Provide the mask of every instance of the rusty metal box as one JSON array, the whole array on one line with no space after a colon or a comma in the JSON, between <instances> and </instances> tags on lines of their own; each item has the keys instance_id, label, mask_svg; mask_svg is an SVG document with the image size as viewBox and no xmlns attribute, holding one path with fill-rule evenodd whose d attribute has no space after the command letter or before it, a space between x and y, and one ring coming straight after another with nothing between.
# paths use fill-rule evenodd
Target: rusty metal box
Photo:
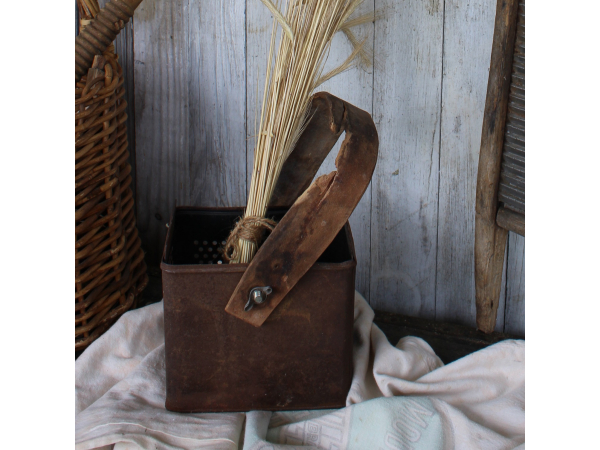
<instances>
[{"instance_id":1,"label":"rusty metal box","mask_svg":"<svg viewBox=\"0 0 600 450\"><path fill-rule=\"evenodd\" d=\"M220 264L217 249L226 238L243 209L221 209L177 207L170 223L161 264L163 285L166 367L166 409L180 412L210 412L264 410L289 410L343 407L352 379L352 340L356 259L350 226L347 222L320 258L298 282L261 327L255 327L227 313L225 307L249 264ZM268 217L282 218L285 210L270 210Z\"/></svg>"}]
</instances>

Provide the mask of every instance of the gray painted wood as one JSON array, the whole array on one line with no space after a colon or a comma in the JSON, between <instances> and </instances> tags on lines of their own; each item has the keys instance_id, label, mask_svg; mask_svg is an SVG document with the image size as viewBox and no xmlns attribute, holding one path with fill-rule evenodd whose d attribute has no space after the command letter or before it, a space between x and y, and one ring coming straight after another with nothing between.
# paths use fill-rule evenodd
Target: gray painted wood
<instances>
[{"instance_id":1,"label":"gray painted wood","mask_svg":"<svg viewBox=\"0 0 600 450\"><path fill-rule=\"evenodd\" d=\"M189 71L188 0L175 0L167 2L162 0L144 0L134 14L135 62L135 104L137 171L137 221L143 247L147 253L146 259L151 268L159 263L166 232L166 225L175 206L190 204L189 145L190 123L189 106Z\"/></svg>"},{"instance_id":2,"label":"gray painted wood","mask_svg":"<svg viewBox=\"0 0 600 450\"><path fill-rule=\"evenodd\" d=\"M494 331L499 332L504 332L505 319L506 285L507 270L508 258L508 245L505 251L502 276L501 289L499 300L496 323Z\"/></svg>"},{"instance_id":3,"label":"gray painted wood","mask_svg":"<svg viewBox=\"0 0 600 450\"><path fill-rule=\"evenodd\" d=\"M372 185L371 248L371 274L370 297L372 307L381 310L428 318L435 318L435 295L439 140L443 15L443 3L439 1L408 0L404 1L385 0L376 2L376 9L382 8L386 15L375 23L375 51L383 66L374 72L374 98L373 113L380 140L380 154Z\"/></svg>"},{"instance_id":4,"label":"gray painted wood","mask_svg":"<svg viewBox=\"0 0 600 450\"><path fill-rule=\"evenodd\" d=\"M508 256L506 280L506 304L505 309L504 332L510 334L521 336L525 336L525 238L510 231L508 241Z\"/></svg>"},{"instance_id":5,"label":"gray painted wood","mask_svg":"<svg viewBox=\"0 0 600 450\"><path fill-rule=\"evenodd\" d=\"M213 1L189 0L189 20L188 89L189 95L189 159L190 203L200 206L240 206L246 204L246 90L245 47L245 3L238 0L221 0Z\"/></svg>"},{"instance_id":6,"label":"gray painted wood","mask_svg":"<svg viewBox=\"0 0 600 450\"><path fill-rule=\"evenodd\" d=\"M474 236L475 222L475 196L482 123L487 87L495 13L496 0L481 0L467 2L463 0L445 0L444 44L440 168L437 278L436 289L436 319L475 326Z\"/></svg>"},{"instance_id":7,"label":"gray painted wood","mask_svg":"<svg viewBox=\"0 0 600 450\"><path fill-rule=\"evenodd\" d=\"M246 0L246 70L247 75L246 84L246 140L247 144L246 163L246 178L247 188L249 192L252 175L256 137L260 123L261 108L264 91L265 74L273 22L272 16L260 0ZM247 197L242 204L246 205Z\"/></svg>"}]
</instances>

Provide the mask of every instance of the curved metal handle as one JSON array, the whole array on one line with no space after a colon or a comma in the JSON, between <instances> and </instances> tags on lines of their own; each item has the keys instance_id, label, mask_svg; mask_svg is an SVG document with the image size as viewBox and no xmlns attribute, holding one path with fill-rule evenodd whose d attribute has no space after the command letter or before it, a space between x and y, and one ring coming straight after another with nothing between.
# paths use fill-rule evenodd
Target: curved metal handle
<instances>
[{"instance_id":1,"label":"curved metal handle","mask_svg":"<svg viewBox=\"0 0 600 450\"><path fill-rule=\"evenodd\" d=\"M368 186L376 164L378 152L378 136L372 117L366 112L328 93L317 93L313 98L312 106L314 115L299 141L297 146L286 162L271 204L284 205L295 200L292 206L260 248L238 284L225 309L229 313L257 327L262 325L276 307L323 253L349 218ZM346 135L336 160L337 171L319 177L303 194L299 195L317 171L322 161L332 148L343 131ZM244 310L250 291L257 286L271 286L272 292L261 305L248 311Z\"/></svg>"}]
</instances>

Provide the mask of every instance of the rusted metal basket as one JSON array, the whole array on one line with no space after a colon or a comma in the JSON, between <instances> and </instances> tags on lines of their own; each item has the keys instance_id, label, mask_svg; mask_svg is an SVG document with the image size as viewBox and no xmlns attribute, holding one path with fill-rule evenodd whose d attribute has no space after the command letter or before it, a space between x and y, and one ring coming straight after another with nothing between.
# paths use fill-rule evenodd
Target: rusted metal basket
<instances>
[{"instance_id":1,"label":"rusted metal basket","mask_svg":"<svg viewBox=\"0 0 600 450\"><path fill-rule=\"evenodd\" d=\"M93 66L75 87L75 351L84 349L105 331L126 311L134 306L148 279L135 219L133 194L130 186L132 181L127 139L126 110L123 72L111 47L101 55L96 56ZM90 17L83 15L82 22L89 22Z\"/></svg>"},{"instance_id":2,"label":"rusted metal basket","mask_svg":"<svg viewBox=\"0 0 600 450\"><path fill-rule=\"evenodd\" d=\"M169 225L161 267L163 281L166 382L166 409L179 412L214 412L260 410L289 410L343 407L351 385L356 258L348 219L366 190L376 165L379 145L375 124L368 113L328 93L318 93L313 96L309 122L283 167L267 216L278 222L249 264L220 264L218 247L223 244L244 209L177 207ZM336 170L312 181L322 162L343 133L345 137L336 159Z\"/></svg>"}]
</instances>

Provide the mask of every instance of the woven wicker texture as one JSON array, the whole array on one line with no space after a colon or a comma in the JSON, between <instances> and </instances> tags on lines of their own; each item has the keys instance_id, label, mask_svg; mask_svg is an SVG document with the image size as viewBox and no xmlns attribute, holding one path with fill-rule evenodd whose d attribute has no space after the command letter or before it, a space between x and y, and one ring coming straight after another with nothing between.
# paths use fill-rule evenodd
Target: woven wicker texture
<instances>
[{"instance_id":1,"label":"woven wicker texture","mask_svg":"<svg viewBox=\"0 0 600 450\"><path fill-rule=\"evenodd\" d=\"M133 195L131 187L131 167L128 161L128 151L123 73L116 56L109 48L102 56L96 56L93 66L75 87L75 286L75 350L82 350L102 334L125 312L135 306L138 297L148 282L143 253L136 226Z\"/></svg>"}]
</instances>

